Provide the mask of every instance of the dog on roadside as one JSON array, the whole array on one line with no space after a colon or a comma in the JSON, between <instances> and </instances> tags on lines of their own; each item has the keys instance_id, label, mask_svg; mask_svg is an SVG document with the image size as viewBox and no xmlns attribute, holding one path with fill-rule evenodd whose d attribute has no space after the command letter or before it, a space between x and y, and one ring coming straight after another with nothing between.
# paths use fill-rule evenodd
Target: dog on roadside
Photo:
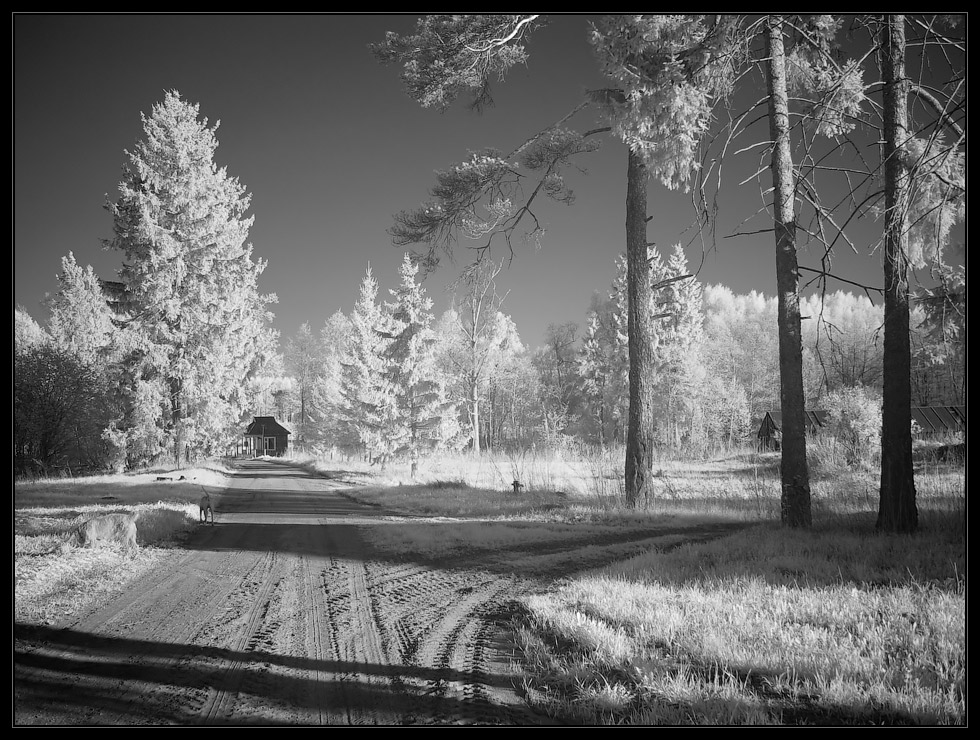
<instances>
[{"instance_id":1,"label":"dog on roadside","mask_svg":"<svg viewBox=\"0 0 980 740\"><path fill-rule=\"evenodd\" d=\"M204 523L208 523L208 518L210 515L210 522L213 527L214 521L214 516L213 509L210 497L208 493L204 492L199 502L200 512L200 521Z\"/></svg>"},{"instance_id":2,"label":"dog on roadside","mask_svg":"<svg viewBox=\"0 0 980 740\"><path fill-rule=\"evenodd\" d=\"M97 516L79 525L72 533L80 547L95 547L100 543L123 545L132 557L138 552L136 519L138 514L132 513L118 513Z\"/></svg>"}]
</instances>

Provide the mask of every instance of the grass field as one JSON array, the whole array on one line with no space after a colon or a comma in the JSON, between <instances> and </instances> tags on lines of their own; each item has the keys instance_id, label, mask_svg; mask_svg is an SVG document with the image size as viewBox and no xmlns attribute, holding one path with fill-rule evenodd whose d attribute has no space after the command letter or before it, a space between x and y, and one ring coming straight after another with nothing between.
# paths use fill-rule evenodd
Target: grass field
<instances>
[{"instance_id":1,"label":"grass field","mask_svg":"<svg viewBox=\"0 0 980 740\"><path fill-rule=\"evenodd\" d=\"M520 668L528 698L561 721L579 724L705 725L966 725L966 479L964 461L917 464L916 483L921 526L915 536L876 533L877 477L873 469L846 469L827 456L811 461L814 527L804 532L786 530L779 525L778 455L730 454L707 461L662 460L656 465L652 498L637 511L623 508L618 452L607 450L573 456L523 454L429 460L413 482L406 467L394 465L382 470L350 462L299 460L309 469L366 483L353 491L360 499L418 515L452 518L448 527L422 527L406 546L446 557L457 547L495 547L506 527L467 526L465 539L447 536L467 518L523 524L541 534L552 524L638 526L672 517L694 520L738 520L751 525L739 533L709 543L646 551L607 567L582 574L524 600L514 626L525 656ZM156 525L144 535L140 554L123 569L134 577L174 551L181 529L196 524L197 484L220 485L221 469L213 466L183 473L198 480L158 482L150 475L15 484L15 618L55 621L92 596L92 583L105 590L123 585L105 582L105 574L126 557L122 553L77 550L60 544L59 534L88 511L141 508ZM513 493L513 479L525 484L519 495Z\"/></svg>"}]
</instances>

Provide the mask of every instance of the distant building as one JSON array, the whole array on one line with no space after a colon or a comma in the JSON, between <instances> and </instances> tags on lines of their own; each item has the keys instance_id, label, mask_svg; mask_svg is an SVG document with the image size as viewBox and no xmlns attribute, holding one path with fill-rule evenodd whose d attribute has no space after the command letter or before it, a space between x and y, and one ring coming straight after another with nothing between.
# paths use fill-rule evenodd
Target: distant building
<instances>
[{"instance_id":1,"label":"distant building","mask_svg":"<svg viewBox=\"0 0 980 740\"><path fill-rule=\"evenodd\" d=\"M914 437L925 438L961 434L966 431L966 415L965 406L930 406L911 408ZM781 412L770 411L765 414L758 428L758 450L779 450L781 441ZM827 422L827 413L823 411L807 411L806 433L815 433L824 428Z\"/></svg>"},{"instance_id":2,"label":"distant building","mask_svg":"<svg viewBox=\"0 0 980 740\"><path fill-rule=\"evenodd\" d=\"M965 406L928 406L926 407L912 407L913 429L916 437L931 437L952 435L966 433L966 415Z\"/></svg>"},{"instance_id":3,"label":"distant building","mask_svg":"<svg viewBox=\"0 0 980 740\"><path fill-rule=\"evenodd\" d=\"M241 454L254 457L266 455L271 456L282 456L287 451L290 431L284 427L271 416L256 416L244 432Z\"/></svg>"},{"instance_id":4,"label":"distant building","mask_svg":"<svg viewBox=\"0 0 980 740\"><path fill-rule=\"evenodd\" d=\"M779 450L781 446L782 425L781 412L769 411L764 416L760 423L757 435L758 439L758 447L760 451L769 450ZM818 432L826 426L827 414L823 411L805 411L806 421L806 433L811 434Z\"/></svg>"}]
</instances>

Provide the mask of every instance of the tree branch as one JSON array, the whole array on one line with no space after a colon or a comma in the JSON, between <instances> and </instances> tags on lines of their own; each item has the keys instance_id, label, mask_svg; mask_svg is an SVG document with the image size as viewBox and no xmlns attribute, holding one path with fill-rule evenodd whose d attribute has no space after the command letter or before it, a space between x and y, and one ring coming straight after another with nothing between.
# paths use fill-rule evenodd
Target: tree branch
<instances>
[{"instance_id":1,"label":"tree branch","mask_svg":"<svg viewBox=\"0 0 980 740\"><path fill-rule=\"evenodd\" d=\"M942 123L952 130L956 135L958 140L965 139L965 133L961 127L953 120L937 98L920 85L909 80L910 84L910 92L929 105L939 117Z\"/></svg>"},{"instance_id":2,"label":"tree branch","mask_svg":"<svg viewBox=\"0 0 980 740\"><path fill-rule=\"evenodd\" d=\"M524 18L517 23L513 31L505 37L489 40L481 47L475 47L465 46L466 50L478 54L489 53L494 47L499 47L504 45L518 36L522 28L527 24L537 19L540 15L536 14Z\"/></svg>"},{"instance_id":3,"label":"tree branch","mask_svg":"<svg viewBox=\"0 0 980 740\"><path fill-rule=\"evenodd\" d=\"M884 289L869 286L834 275L826 271L802 266L798 266L798 270L803 270L834 279L847 284L860 288L866 292L873 291L880 293L884 293Z\"/></svg>"}]
</instances>

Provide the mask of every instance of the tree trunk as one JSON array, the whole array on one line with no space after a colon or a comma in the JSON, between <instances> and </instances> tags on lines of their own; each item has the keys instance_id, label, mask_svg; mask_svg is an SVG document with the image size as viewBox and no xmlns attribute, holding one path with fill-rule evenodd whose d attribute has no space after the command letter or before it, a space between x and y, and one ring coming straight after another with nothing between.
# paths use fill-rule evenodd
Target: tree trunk
<instances>
[{"instance_id":1,"label":"tree trunk","mask_svg":"<svg viewBox=\"0 0 980 740\"><path fill-rule=\"evenodd\" d=\"M479 391L477 379L473 379L471 383L471 397L470 401L471 409L472 435L473 441L473 453L477 455L481 454L480 433L479 404Z\"/></svg>"},{"instance_id":2,"label":"tree trunk","mask_svg":"<svg viewBox=\"0 0 980 740\"><path fill-rule=\"evenodd\" d=\"M881 28L881 52L884 87L884 148L886 209L884 243L884 289L883 394L880 495L877 528L889 532L913 532L917 527L918 519L912 462L911 408L911 355L909 325L909 290L907 274L906 194L908 175L900 157L900 151L908 135L907 97L909 84L905 76L905 46L904 15L887 16Z\"/></svg>"},{"instance_id":3,"label":"tree trunk","mask_svg":"<svg viewBox=\"0 0 980 740\"><path fill-rule=\"evenodd\" d=\"M801 321L799 303L793 168L790 147L789 119L783 39L783 21L781 16L770 16L767 25L767 80L769 95L770 130L773 147L771 166L773 181L773 204L776 250L776 272L778 299L777 317L779 341L780 393L782 420L781 475L781 514L783 524L793 527L808 527L812 524L809 480L806 456L804 391L802 369Z\"/></svg>"},{"instance_id":4,"label":"tree trunk","mask_svg":"<svg viewBox=\"0 0 980 740\"><path fill-rule=\"evenodd\" d=\"M629 151L626 214L628 320L629 378L629 405L625 468L625 489L626 505L633 507L649 498L649 475L653 466L652 401L654 358L656 339L653 330L651 308L650 266L647 257L647 236L646 223L647 201L647 171L639 154Z\"/></svg>"},{"instance_id":5,"label":"tree trunk","mask_svg":"<svg viewBox=\"0 0 980 740\"><path fill-rule=\"evenodd\" d=\"M183 387L182 378L177 377L173 377L169 380L171 413L171 421L173 432L174 456L175 466L180 468L182 436L183 427L182 420L183 413L182 404L182 393Z\"/></svg>"}]
</instances>

